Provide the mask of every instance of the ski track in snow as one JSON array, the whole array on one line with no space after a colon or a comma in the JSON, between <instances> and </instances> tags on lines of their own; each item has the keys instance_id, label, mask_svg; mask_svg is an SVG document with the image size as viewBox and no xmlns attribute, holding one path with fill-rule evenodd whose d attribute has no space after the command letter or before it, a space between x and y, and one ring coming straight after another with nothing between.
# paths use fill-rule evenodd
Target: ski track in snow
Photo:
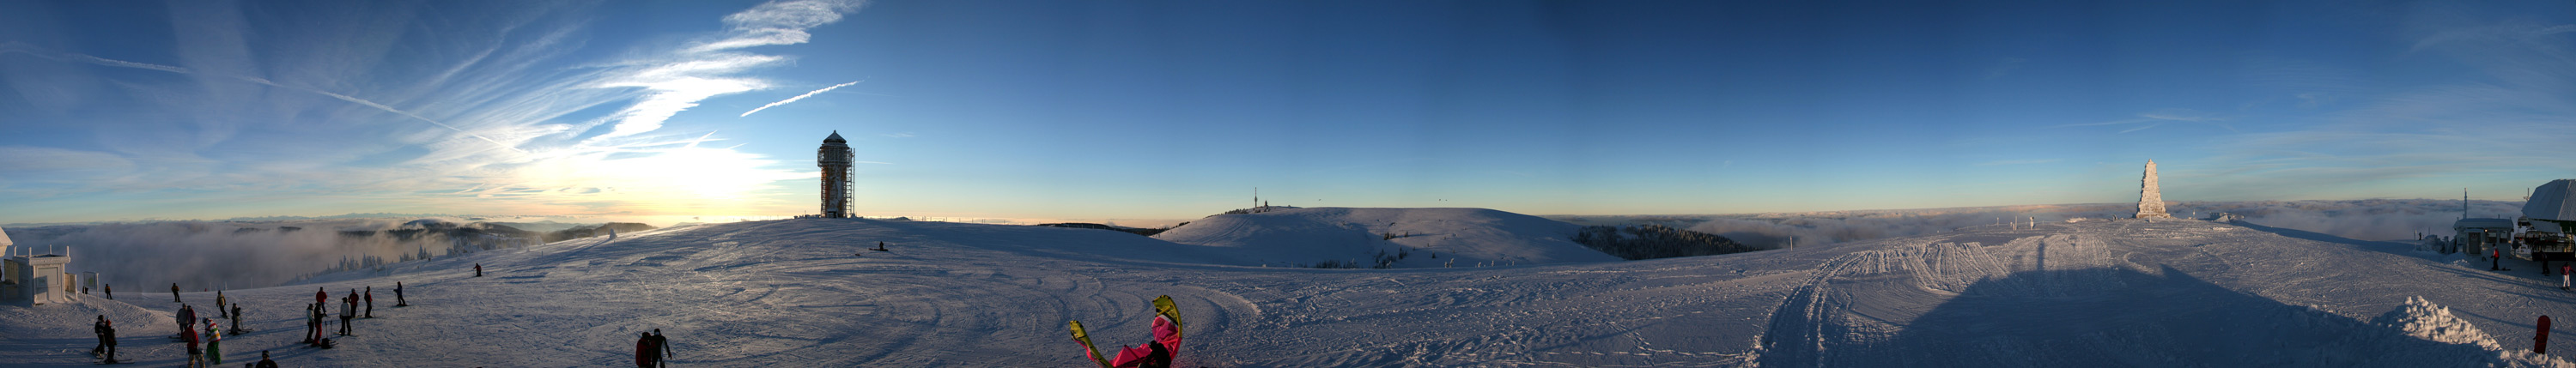
<instances>
[{"instance_id":1,"label":"ski track in snow","mask_svg":"<svg viewBox=\"0 0 2576 368\"><path fill-rule=\"evenodd\" d=\"M253 361L265 349L289 366L594 366L630 364L635 334L659 327L672 338L676 364L692 366L1086 366L1064 323L1081 319L1104 351L1146 340L1152 297L1170 294L1189 323L1177 366L1321 366L2269 366L2571 366L2558 358L2514 354L2530 345L2532 316L2576 314L2576 299L2530 272L2487 272L2394 244L2331 239L2285 230L2196 221L2047 223L2035 228L1980 227L1935 235L1707 257L1495 267L1332 270L1237 266L1201 247L1100 230L923 222L799 219L690 226L393 265L381 270L328 275L302 284L227 292L243 304L254 332L226 338L227 365ZM127 292L119 299L0 309L0 366L86 366L90 316L107 313L121 328L124 357L152 367L180 364L167 294ZM376 286L382 306L330 351L299 347L301 306L318 286L338 297L360 286ZM405 281L413 307L391 309L393 281ZM183 293L190 302L206 303L214 293ZM485 265L486 277L471 277L474 263ZM865 251L887 241L892 252Z\"/></svg>"}]
</instances>

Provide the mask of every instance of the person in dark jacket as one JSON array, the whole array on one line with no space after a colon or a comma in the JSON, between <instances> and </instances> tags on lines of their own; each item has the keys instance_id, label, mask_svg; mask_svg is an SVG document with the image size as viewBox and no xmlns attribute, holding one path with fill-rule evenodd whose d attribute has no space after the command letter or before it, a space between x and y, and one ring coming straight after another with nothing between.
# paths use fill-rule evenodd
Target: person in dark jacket
<instances>
[{"instance_id":1,"label":"person in dark jacket","mask_svg":"<svg viewBox=\"0 0 2576 368\"><path fill-rule=\"evenodd\" d=\"M657 354L655 359L657 367L667 367L667 362L672 354L668 342L667 338L658 328L653 330L652 336Z\"/></svg>"},{"instance_id":2,"label":"person in dark jacket","mask_svg":"<svg viewBox=\"0 0 2576 368\"><path fill-rule=\"evenodd\" d=\"M94 331L100 341L99 345L93 349L93 354L102 358L101 363L117 363L115 357L118 344L115 331L110 322L100 314L94 325Z\"/></svg>"},{"instance_id":3,"label":"person in dark jacket","mask_svg":"<svg viewBox=\"0 0 2576 368\"><path fill-rule=\"evenodd\" d=\"M658 360L655 358L659 352L654 351L653 339L650 333L639 332L639 339L636 343L635 352L635 362L639 368L654 368Z\"/></svg>"},{"instance_id":4,"label":"person in dark jacket","mask_svg":"<svg viewBox=\"0 0 2576 368\"><path fill-rule=\"evenodd\" d=\"M231 319L232 327L229 333L239 335L242 331L238 323L243 319L241 316L241 309L238 303L234 303L231 308Z\"/></svg>"},{"instance_id":5,"label":"person in dark jacket","mask_svg":"<svg viewBox=\"0 0 2576 368\"><path fill-rule=\"evenodd\" d=\"M482 277L483 273L482 268L479 263L474 264L475 273L475 277Z\"/></svg>"},{"instance_id":6,"label":"person in dark jacket","mask_svg":"<svg viewBox=\"0 0 2576 368\"><path fill-rule=\"evenodd\" d=\"M397 282L397 285L394 291L396 295L397 303L394 307L407 307L408 305L403 293L404 287L401 282Z\"/></svg>"},{"instance_id":7,"label":"person in dark jacket","mask_svg":"<svg viewBox=\"0 0 2576 368\"><path fill-rule=\"evenodd\" d=\"M264 350L262 353L262 358L253 368L279 368L278 364L274 361L270 359L268 351Z\"/></svg>"},{"instance_id":8,"label":"person in dark jacket","mask_svg":"<svg viewBox=\"0 0 2576 368\"><path fill-rule=\"evenodd\" d=\"M179 295L180 291L180 286L175 282L171 287L171 292L173 295L174 303L178 302L182 302Z\"/></svg>"},{"instance_id":9,"label":"person in dark jacket","mask_svg":"<svg viewBox=\"0 0 2576 368\"><path fill-rule=\"evenodd\" d=\"M190 324L197 318L192 306L183 304L176 315L177 323L182 333L192 331Z\"/></svg>"},{"instance_id":10,"label":"person in dark jacket","mask_svg":"<svg viewBox=\"0 0 2576 368\"><path fill-rule=\"evenodd\" d=\"M107 299L113 300L112 284L102 284L102 291L105 295Z\"/></svg>"},{"instance_id":11,"label":"person in dark jacket","mask_svg":"<svg viewBox=\"0 0 2576 368\"><path fill-rule=\"evenodd\" d=\"M372 314L372 287L369 286L365 288L364 300L365 304L365 318L375 318Z\"/></svg>"}]
</instances>

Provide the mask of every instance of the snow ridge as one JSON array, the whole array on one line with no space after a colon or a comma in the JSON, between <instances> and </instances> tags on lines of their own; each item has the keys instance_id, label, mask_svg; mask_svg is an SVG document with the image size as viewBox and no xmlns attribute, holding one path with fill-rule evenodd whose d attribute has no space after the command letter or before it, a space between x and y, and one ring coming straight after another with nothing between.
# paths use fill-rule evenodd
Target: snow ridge
<instances>
[{"instance_id":1,"label":"snow ridge","mask_svg":"<svg viewBox=\"0 0 2576 368\"><path fill-rule=\"evenodd\" d=\"M2491 350L2503 349L2488 335L2466 321L2453 315L2448 308L2434 304L2418 296L2412 296L2398 309L2390 312L2382 318L2384 323L2402 330L2409 336L2439 342L2454 344L2472 344Z\"/></svg>"}]
</instances>

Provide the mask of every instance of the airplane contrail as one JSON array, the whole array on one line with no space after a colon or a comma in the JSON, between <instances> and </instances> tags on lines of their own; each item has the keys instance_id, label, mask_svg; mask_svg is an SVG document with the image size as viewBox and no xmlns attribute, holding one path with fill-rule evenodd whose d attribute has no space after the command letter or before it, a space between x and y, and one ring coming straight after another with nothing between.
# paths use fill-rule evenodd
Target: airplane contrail
<instances>
[{"instance_id":1,"label":"airplane contrail","mask_svg":"<svg viewBox=\"0 0 2576 368\"><path fill-rule=\"evenodd\" d=\"M816 90L797 96L771 103L755 109L746 112L737 117L746 117L751 114L770 108L794 102L814 95L862 82L860 81L855 81L844 83L831 86Z\"/></svg>"}]
</instances>

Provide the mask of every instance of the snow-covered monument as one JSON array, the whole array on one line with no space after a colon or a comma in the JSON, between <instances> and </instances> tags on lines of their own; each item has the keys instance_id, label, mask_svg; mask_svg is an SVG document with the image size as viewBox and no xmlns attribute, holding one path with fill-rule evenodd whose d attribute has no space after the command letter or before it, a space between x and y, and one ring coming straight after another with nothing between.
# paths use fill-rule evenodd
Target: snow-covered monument
<instances>
[{"instance_id":1,"label":"snow-covered monument","mask_svg":"<svg viewBox=\"0 0 2576 368\"><path fill-rule=\"evenodd\" d=\"M0 254L8 255L0 260L0 302L12 304L42 304L65 301L77 290L73 278L65 269L71 258L66 248L64 254L52 254L48 252L37 252L32 249L14 248L13 244L4 231L0 231Z\"/></svg>"},{"instance_id":2,"label":"snow-covered monument","mask_svg":"<svg viewBox=\"0 0 2576 368\"><path fill-rule=\"evenodd\" d=\"M2138 211L2135 217L2139 219L2173 219L2166 211L2159 189L2156 165L2151 159L2146 164L2142 181L2141 198L2138 204Z\"/></svg>"},{"instance_id":3,"label":"snow-covered monument","mask_svg":"<svg viewBox=\"0 0 2576 368\"><path fill-rule=\"evenodd\" d=\"M842 218L853 217L851 200L852 188L852 176L851 169L854 162L854 154L843 138L835 131L823 141L822 145L818 150L818 166L822 167L821 200L821 216L827 218Z\"/></svg>"}]
</instances>

